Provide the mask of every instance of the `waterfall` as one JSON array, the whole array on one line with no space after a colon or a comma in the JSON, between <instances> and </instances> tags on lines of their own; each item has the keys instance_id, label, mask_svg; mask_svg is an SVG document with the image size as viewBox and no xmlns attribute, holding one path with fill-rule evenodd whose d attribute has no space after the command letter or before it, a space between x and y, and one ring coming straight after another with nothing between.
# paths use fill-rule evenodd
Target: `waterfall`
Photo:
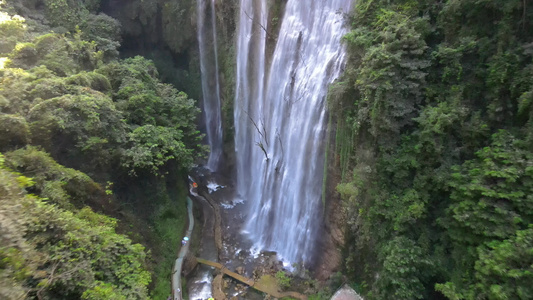
<instances>
[{"instance_id":1,"label":"waterfall","mask_svg":"<svg viewBox=\"0 0 533 300\"><path fill-rule=\"evenodd\" d=\"M223 149L221 115L221 107L218 63L217 50L217 40L215 14L215 0L197 0L197 10L198 16L197 21L198 31L197 29L200 55L201 78L203 98L204 114L206 125L207 137L211 150L208 161L207 166L211 171L217 171L222 159Z\"/></svg>"},{"instance_id":2,"label":"waterfall","mask_svg":"<svg viewBox=\"0 0 533 300\"><path fill-rule=\"evenodd\" d=\"M276 251L283 260L291 263L308 262L312 259L313 251L322 223L322 207L321 200L324 160L326 115L325 100L329 84L339 76L344 64L345 51L341 45L341 37L347 32L343 14L349 12L351 0L287 0L285 10L271 62L266 62L267 38L270 33L266 33L268 15L266 0L259 1L241 0L237 53L236 97L235 102L235 137L237 192L249 205L248 220L242 231L255 243L256 248Z\"/></svg>"}]
</instances>

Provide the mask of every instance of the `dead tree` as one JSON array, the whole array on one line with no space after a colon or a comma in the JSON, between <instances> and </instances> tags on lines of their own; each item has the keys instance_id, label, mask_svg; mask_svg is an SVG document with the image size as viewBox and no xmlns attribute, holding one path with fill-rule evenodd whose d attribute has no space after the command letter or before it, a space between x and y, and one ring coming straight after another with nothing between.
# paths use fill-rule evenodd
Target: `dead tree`
<instances>
[{"instance_id":1,"label":"dead tree","mask_svg":"<svg viewBox=\"0 0 533 300\"><path fill-rule=\"evenodd\" d=\"M269 146L266 128L264 122L264 118L260 119L262 130L260 128L257 123L250 115L247 111L243 109L243 111L248 117L248 118L255 128L260 137L260 141L256 141L255 145L257 145L263 152L265 156L267 161L269 161L269 157L263 142L264 141L267 147Z\"/></svg>"}]
</instances>

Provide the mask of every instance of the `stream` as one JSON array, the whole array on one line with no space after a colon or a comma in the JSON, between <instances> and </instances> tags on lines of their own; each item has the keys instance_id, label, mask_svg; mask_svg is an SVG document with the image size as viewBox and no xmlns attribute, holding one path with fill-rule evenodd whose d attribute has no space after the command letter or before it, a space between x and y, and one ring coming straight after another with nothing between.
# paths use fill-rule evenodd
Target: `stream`
<instances>
[{"instance_id":1,"label":"stream","mask_svg":"<svg viewBox=\"0 0 533 300\"><path fill-rule=\"evenodd\" d=\"M198 188L190 188L190 196L194 201L195 207L200 210L202 219L200 237L192 236L192 248L197 257L221 263L228 269L236 272L246 277L251 278L258 274L257 269L261 264L271 271L281 270L283 266L274 253L270 252L263 252L258 249L251 250L253 244L239 233L244 223L247 209L243 200L236 199L233 184L227 179L215 173L211 173L208 168L197 168L189 178L190 182L198 182ZM199 300L213 297L213 277L218 273L214 268L198 264L191 275L187 279L189 299ZM263 299L262 294L234 281L226 279L227 283L226 296L238 299ZM220 218L220 227L222 243L219 252L216 242L215 232L216 224L215 213L211 201L218 207Z\"/></svg>"},{"instance_id":2,"label":"stream","mask_svg":"<svg viewBox=\"0 0 533 300\"><path fill-rule=\"evenodd\" d=\"M218 251L215 242L214 231L215 223L214 210L205 198L199 195L196 191L198 189L190 187L190 194L195 201L196 206L201 208L203 223L201 227L201 238L198 244L193 241L199 248L198 253L194 253L202 258L213 261L218 262ZM192 276L188 280L188 289L189 299L194 300L200 300L212 297L213 268L203 265L197 265Z\"/></svg>"}]
</instances>

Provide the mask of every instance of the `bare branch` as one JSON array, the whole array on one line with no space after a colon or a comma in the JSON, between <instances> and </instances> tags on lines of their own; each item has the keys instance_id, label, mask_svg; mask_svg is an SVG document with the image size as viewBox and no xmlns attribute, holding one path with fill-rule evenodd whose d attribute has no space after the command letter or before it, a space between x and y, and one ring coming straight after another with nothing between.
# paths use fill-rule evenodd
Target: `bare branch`
<instances>
[{"instance_id":1,"label":"bare branch","mask_svg":"<svg viewBox=\"0 0 533 300\"><path fill-rule=\"evenodd\" d=\"M259 146L262 151L263 151L267 161L269 160L269 158L265 148L264 149L264 145L260 142L256 142L256 145Z\"/></svg>"},{"instance_id":2,"label":"bare branch","mask_svg":"<svg viewBox=\"0 0 533 300\"><path fill-rule=\"evenodd\" d=\"M267 146L268 146L268 142L266 138L267 133L266 130L263 119L261 119L261 126L263 127L263 131L262 131L254 120L249 114L247 111L241 108L244 113L246 114L253 125L260 136L260 141L255 143L258 147L259 146L264 153L267 160L268 161L269 159L268 154L261 140L266 142Z\"/></svg>"},{"instance_id":3,"label":"bare branch","mask_svg":"<svg viewBox=\"0 0 533 300\"><path fill-rule=\"evenodd\" d=\"M261 139L265 140L265 137L262 132L259 128L257 124L254 120L249 114L246 110L243 110L243 112L247 115L249 119L252 123L261 137Z\"/></svg>"},{"instance_id":4,"label":"bare branch","mask_svg":"<svg viewBox=\"0 0 533 300\"><path fill-rule=\"evenodd\" d=\"M244 14L253 22L259 25L265 32L268 37L271 38L275 39L275 36L270 33L261 23L256 21L243 9Z\"/></svg>"},{"instance_id":5,"label":"bare branch","mask_svg":"<svg viewBox=\"0 0 533 300\"><path fill-rule=\"evenodd\" d=\"M282 144L282 142L279 130L280 129L276 128L276 137L277 137L280 144L281 149L282 153L282 158L284 154L283 142Z\"/></svg>"},{"instance_id":6,"label":"bare branch","mask_svg":"<svg viewBox=\"0 0 533 300\"><path fill-rule=\"evenodd\" d=\"M269 146L267 134L266 129L264 122L264 117L260 119L262 128L263 130L263 138L265 142L267 145L268 146Z\"/></svg>"},{"instance_id":7,"label":"bare branch","mask_svg":"<svg viewBox=\"0 0 533 300\"><path fill-rule=\"evenodd\" d=\"M56 275L56 271L59 267L60 261L56 261L52 267L50 271L50 273L47 278L46 284L43 284L37 292L36 294L38 299L42 300L43 298L42 292L47 288L51 286L58 280L66 278L70 275L82 269L86 269L88 267L87 262L81 262L79 263L70 270Z\"/></svg>"}]
</instances>

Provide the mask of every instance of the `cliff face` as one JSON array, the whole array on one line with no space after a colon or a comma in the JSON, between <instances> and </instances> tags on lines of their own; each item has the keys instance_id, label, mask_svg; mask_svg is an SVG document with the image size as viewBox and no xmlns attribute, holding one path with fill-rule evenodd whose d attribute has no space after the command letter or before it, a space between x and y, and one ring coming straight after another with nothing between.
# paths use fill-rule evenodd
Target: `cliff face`
<instances>
[{"instance_id":1,"label":"cliff face","mask_svg":"<svg viewBox=\"0 0 533 300\"><path fill-rule=\"evenodd\" d=\"M150 47L155 44L167 46L173 53L178 54L190 51L196 43L195 38L195 2L190 0L178 1L169 1L165 0L151 1L142 1L138 0L134 1L122 0L102 0L101 11L120 21L122 25L122 32L126 39L131 39L130 43L138 42L137 47L142 49L144 47Z\"/></svg>"},{"instance_id":2,"label":"cliff face","mask_svg":"<svg viewBox=\"0 0 533 300\"><path fill-rule=\"evenodd\" d=\"M121 22L122 35L121 56L143 55L153 60L163 80L170 82L180 89L185 91L193 98L202 104L201 97L198 45L196 35L197 19L196 2L191 0L179 1L145 1L107 0L102 2L100 10ZM235 48L239 7L238 1L228 0L215 1L217 42L222 110L222 122L224 137L224 167L220 170L230 176L234 168L234 110L236 59ZM333 272L340 271L342 260L341 250L344 243L344 217L340 198L335 190L336 183L340 181L335 154L330 154L328 160L327 179L324 186L325 223L320 240L321 254L317 259L316 269L318 279L327 280ZM285 0L272 0L267 3L268 11L267 23L260 25L267 33L266 61L268 69L276 45L286 4ZM335 153L334 133L332 128L330 148L330 153ZM204 120L199 119L199 124L203 124Z\"/></svg>"},{"instance_id":3,"label":"cliff face","mask_svg":"<svg viewBox=\"0 0 533 300\"><path fill-rule=\"evenodd\" d=\"M344 205L339 194L335 188L341 180L341 172L339 156L339 150L335 144L337 119L332 114L329 118L327 133L325 166L324 171L323 196L324 212L324 224L322 242L320 246L323 249L319 252L322 253L318 258L318 263L316 273L316 278L323 281L331 278L334 273L344 271L342 266L344 261L342 250L345 244L346 212ZM331 94L327 97L333 97Z\"/></svg>"},{"instance_id":4,"label":"cliff face","mask_svg":"<svg viewBox=\"0 0 533 300\"><path fill-rule=\"evenodd\" d=\"M235 44L237 32L237 27L238 1L225 0L215 1L215 5L217 38L217 44L218 55L221 104L221 115L222 121L224 149L224 163L220 171L229 174L232 172L234 164L234 128L233 107L235 95L235 74L236 70L235 57Z\"/></svg>"},{"instance_id":5,"label":"cliff face","mask_svg":"<svg viewBox=\"0 0 533 300\"><path fill-rule=\"evenodd\" d=\"M100 6L100 11L112 17L120 22L122 39L120 49L120 57L131 57L137 55L145 56L153 61L157 68L162 80L173 85L180 90L184 91L194 99L200 99L201 93L198 47L196 39L196 12L195 1L190 0L180 1L169 1L161 0L150 1L104 0Z\"/></svg>"},{"instance_id":6,"label":"cliff face","mask_svg":"<svg viewBox=\"0 0 533 300\"><path fill-rule=\"evenodd\" d=\"M104 0L101 5L101 11L120 21L121 25L123 41L120 50L123 57L142 55L153 60L163 80L172 84L198 101L198 105L202 105L202 98L199 55L199 48L197 38L197 12L196 1L190 0L178 1L160 0L152 1ZM223 0L215 2L218 56L223 130L225 165L223 171L229 172L233 164L233 103L235 95L235 55L234 51L238 5L238 1ZM202 130L205 122L200 118L199 125Z\"/></svg>"}]
</instances>

